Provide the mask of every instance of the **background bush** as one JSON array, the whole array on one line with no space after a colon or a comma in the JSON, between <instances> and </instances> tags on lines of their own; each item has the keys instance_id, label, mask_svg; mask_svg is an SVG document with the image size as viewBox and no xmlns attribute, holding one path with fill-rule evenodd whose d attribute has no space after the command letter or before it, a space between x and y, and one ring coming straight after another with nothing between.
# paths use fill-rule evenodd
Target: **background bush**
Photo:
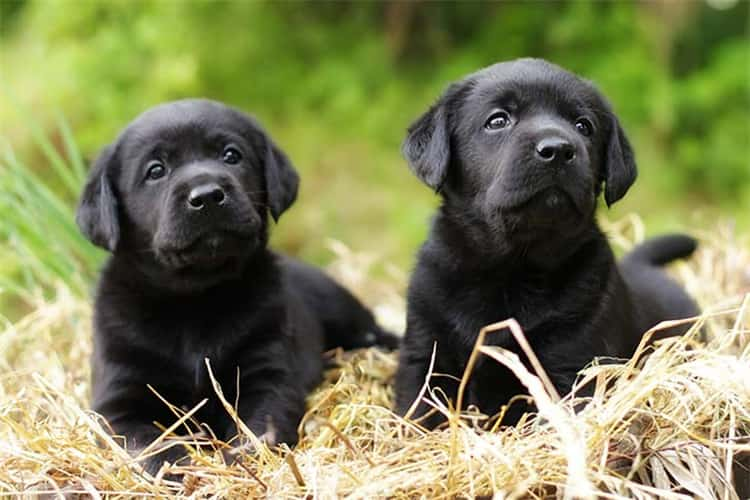
<instances>
[{"instance_id":1,"label":"background bush","mask_svg":"<svg viewBox=\"0 0 750 500\"><path fill-rule=\"evenodd\" d=\"M138 113L157 102L189 96L204 96L225 101L255 113L292 157L303 176L299 203L284 219L274 235L277 246L316 262L326 261L325 236L339 239L357 249L370 249L408 269L415 248L423 238L436 198L410 175L398 150L407 125L454 79L495 61L523 56L544 57L594 80L612 101L636 147L642 177L616 212L639 211L652 231L710 224L719 216L730 216L747 228L750 220L750 3L745 1L559 2L355 2L230 2L110 0L106 2L2 0L0 18L0 118L2 133L25 168L44 181L63 203L72 204L76 195L52 169L49 157L42 152L33 132L50 137L51 148L66 149L57 118L64 116L85 159L89 159ZM17 253L5 246L0 256L6 274L19 272ZM3 176L17 175L7 168Z\"/></svg>"}]
</instances>

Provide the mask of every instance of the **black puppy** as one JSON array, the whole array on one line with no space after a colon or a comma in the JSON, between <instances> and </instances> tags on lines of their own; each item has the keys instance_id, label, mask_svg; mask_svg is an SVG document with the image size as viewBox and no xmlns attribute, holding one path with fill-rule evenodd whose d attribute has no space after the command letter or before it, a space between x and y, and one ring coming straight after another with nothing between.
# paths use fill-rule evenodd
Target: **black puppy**
<instances>
[{"instance_id":1,"label":"black puppy","mask_svg":"<svg viewBox=\"0 0 750 500\"><path fill-rule=\"evenodd\" d=\"M698 312L693 302L658 266L693 253L696 241L686 236L668 236L646 242L624 258L619 270L611 250L593 215L602 186L608 206L622 198L637 176L631 147L613 111L593 85L543 60L523 59L489 66L450 86L438 102L411 126L403 150L415 175L442 195L442 204L434 220L428 240L422 246L409 288L407 326L396 378L396 409L403 414L411 406L425 380L435 342L437 346L433 373L444 375L431 381L455 402L458 382L481 327L508 318L516 318L559 393L569 393L577 372L597 356L629 357L645 331L662 320L692 316ZM472 375L465 400L492 416L514 396L526 392L514 375L494 361L481 358ZM508 331L488 335L489 343L511 349L525 358ZM504 422L513 423L526 408L512 404ZM421 402L414 416L422 416L430 407ZM430 428L443 420L435 415L425 422Z\"/></svg>"},{"instance_id":2,"label":"black puppy","mask_svg":"<svg viewBox=\"0 0 750 500\"><path fill-rule=\"evenodd\" d=\"M228 401L237 403L238 414L252 431L273 441L294 444L307 393L322 379L322 350L336 346L351 348L379 344L395 348L396 338L377 327L371 314L354 297L316 269L272 253L267 247L268 213L275 221L297 198L298 176L289 160L252 118L220 103L204 100L184 100L158 106L138 116L96 160L78 208L77 221L83 233L95 244L112 252L101 274L95 303L92 408L106 417L116 433L126 436L130 449L140 450L160 434L153 421L168 425L176 418L148 388L147 384L173 404L190 408L206 397L210 402L196 415L220 438L227 440L237 433L236 427L215 396L203 359L208 358ZM175 461L185 450L173 448L151 459L145 466L153 473L165 459Z\"/></svg>"}]
</instances>

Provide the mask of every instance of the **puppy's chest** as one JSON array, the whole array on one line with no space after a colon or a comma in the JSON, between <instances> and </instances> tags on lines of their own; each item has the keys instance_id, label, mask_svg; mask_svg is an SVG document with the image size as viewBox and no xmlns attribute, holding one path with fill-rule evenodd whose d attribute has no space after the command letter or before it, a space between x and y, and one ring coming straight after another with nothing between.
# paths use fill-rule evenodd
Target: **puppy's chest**
<instances>
[{"instance_id":1,"label":"puppy's chest","mask_svg":"<svg viewBox=\"0 0 750 500\"><path fill-rule=\"evenodd\" d=\"M164 341L159 343L159 349L171 362L175 372L164 375L179 381L186 392L200 395L211 391L211 382L207 367L207 359L214 373L220 369L238 364L238 359L243 343L252 336L251 326L240 322L199 321L194 318L186 318L182 320L173 320L150 325L154 336L158 335Z\"/></svg>"},{"instance_id":2,"label":"puppy's chest","mask_svg":"<svg viewBox=\"0 0 750 500\"><path fill-rule=\"evenodd\" d=\"M482 327L514 317L526 331L540 326L542 319L546 320L550 310L555 308L556 298L547 293L543 293L510 286L484 286L486 287L468 288L455 291L449 303L453 305L446 311L446 316L452 324L452 330L459 332L464 341L469 341L472 345ZM488 339L493 345L492 339L503 337L498 335L491 335Z\"/></svg>"},{"instance_id":3,"label":"puppy's chest","mask_svg":"<svg viewBox=\"0 0 750 500\"><path fill-rule=\"evenodd\" d=\"M210 381L208 369L209 364L215 372L217 366L222 366L228 362L226 349L222 349L222 345L216 345L202 341L197 341L190 336L175 346L175 353L183 371L187 376L185 380L192 391L199 393L205 392L210 386Z\"/></svg>"}]
</instances>

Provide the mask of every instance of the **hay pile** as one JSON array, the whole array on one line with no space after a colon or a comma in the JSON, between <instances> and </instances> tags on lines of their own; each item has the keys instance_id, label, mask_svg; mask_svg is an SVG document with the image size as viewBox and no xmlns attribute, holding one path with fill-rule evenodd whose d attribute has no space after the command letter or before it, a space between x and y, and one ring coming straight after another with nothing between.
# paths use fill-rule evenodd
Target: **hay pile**
<instances>
[{"instance_id":1,"label":"hay pile","mask_svg":"<svg viewBox=\"0 0 750 500\"><path fill-rule=\"evenodd\" d=\"M750 448L750 244L725 229L704 237L700 250L690 263L677 265L674 271L708 311L702 321L706 325L681 338L665 340L646 358L638 356L624 364L594 365L583 372L582 380L596 379L598 388L590 404L577 414L571 411L574 399L559 401L509 353L477 346L477 355L488 355L509 366L528 386L541 412L512 428L481 430L482 416L468 408L459 414L434 394L435 406L450 415L450 426L434 433L398 418L388 410L393 395L390 384L396 363L395 356L374 350L331 354L334 367L327 372L326 383L309 398L309 411L300 427L303 436L296 449L271 450L259 444L258 451L231 467L223 464L220 442L200 451L193 446L191 465L170 470L185 473L182 484L165 480L166 467L156 478L146 476L106 430L106 423L88 411L88 359L90 347L90 306L61 285L53 301L39 299L36 309L21 321L4 325L0 338L0 493L108 496L192 496L293 498L483 496L495 493L500 497L590 497L737 498L727 485L735 455ZM363 285L370 259L351 254L340 246L336 274L360 291L391 325L399 325L402 304L392 285ZM641 236L638 224L630 221L606 227L624 247ZM384 279L402 287L403 275Z\"/></svg>"}]
</instances>

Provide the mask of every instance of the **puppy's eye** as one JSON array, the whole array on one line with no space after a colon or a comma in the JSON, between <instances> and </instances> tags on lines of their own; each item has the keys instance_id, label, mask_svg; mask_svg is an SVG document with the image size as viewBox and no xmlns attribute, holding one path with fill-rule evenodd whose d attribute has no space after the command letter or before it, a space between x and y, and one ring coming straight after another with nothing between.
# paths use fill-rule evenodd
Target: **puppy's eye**
<instances>
[{"instance_id":1,"label":"puppy's eye","mask_svg":"<svg viewBox=\"0 0 750 500\"><path fill-rule=\"evenodd\" d=\"M239 163L242 158L241 154L236 148L231 146L227 146L223 152L223 160L225 163L233 165Z\"/></svg>"},{"instance_id":2,"label":"puppy's eye","mask_svg":"<svg viewBox=\"0 0 750 500\"><path fill-rule=\"evenodd\" d=\"M593 134L593 126L589 119L584 118L580 118L575 122L575 126L579 133L587 137Z\"/></svg>"},{"instance_id":3,"label":"puppy's eye","mask_svg":"<svg viewBox=\"0 0 750 500\"><path fill-rule=\"evenodd\" d=\"M490 116L485 123L484 127L489 130L498 130L503 129L507 127L511 124L511 119L509 114L505 111L497 111Z\"/></svg>"},{"instance_id":4,"label":"puppy's eye","mask_svg":"<svg viewBox=\"0 0 750 500\"><path fill-rule=\"evenodd\" d=\"M161 162L157 161L153 161L149 163L146 175L147 179L152 180L158 180L166 175L166 168Z\"/></svg>"}]
</instances>

